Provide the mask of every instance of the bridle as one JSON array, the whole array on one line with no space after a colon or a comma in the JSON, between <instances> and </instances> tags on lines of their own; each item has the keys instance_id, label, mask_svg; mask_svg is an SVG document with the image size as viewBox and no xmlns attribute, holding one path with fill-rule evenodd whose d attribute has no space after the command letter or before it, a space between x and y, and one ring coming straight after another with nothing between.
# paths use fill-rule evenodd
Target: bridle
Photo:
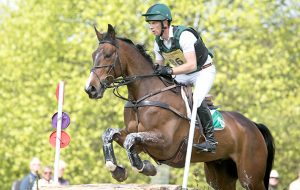
<instances>
[{"instance_id":1,"label":"bridle","mask_svg":"<svg viewBox=\"0 0 300 190\"><path fill-rule=\"evenodd\" d=\"M153 73L152 74L140 75L126 76L122 67L119 56L118 52L119 46L114 42L108 40L104 40L98 43L101 44L108 43L114 45L116 48L116 55L113 64L109 64L97 66L93 66L91 70L96 76L100 84L104 89L109 88L113 88L113 92L115 96L126 101L127 101L126 108L132 108L137 109L138 107L149 106L155 106L170 110L171 111L180 117L184 119L189 120L186 116L182 114L174 108L171 106L165 103L153 101L151 101L145 100L157 94L167 91L171 90L177 87L182 86L182 84L178 84L173 78L172 80L172 84L174 85L167 86L164 88L150 93L136 100L128 98L125 97L120 94L118 89L122 86L127 85L137 80L140 80L146 78L158 76L160 77L159 74ZM101 81L100 78L95 71L95 70L103 68L109 67L109 70L105 79ZM121 70L121 77L115 78L116 74L116 70L115 69L118 64ZM110 82L108 79L110 76L112 79ZM109 74L113 71L114 75Z\"/></svg>"},{"instance_id":2,"label":"bridle","mask_svg":"<svg viewBox=\"0 0 300 190\"><path fill-rule=\"evenodd\" d=\"M129 101L134 101L127 98L126 98L119 93L118 88L122 86L127 85L137 80L150 77L159 76L159 74L154 73L145 75L141 75L127 76L125 74L121 63L120 60L118 52L119 46L116 42L116 41L107 40L103 40L99 42L99 45L102 44L108 43L116 47L115 55L116 53L116 55L112 64L101 65L97 66L94 65L90 71L91 72L93 72L96 76L98 81L102 88L106 89L109 88L113 88L113 92L115 96L124 100ZM98 69L105 68L109 68L106 78L103 80L101 80L97 73L95 71ZM115 78L116 74L116 69L117 65L119 65L121 72L121 77ZM114 75L111 74L112 70Z\"/></svg>"},{"instance_id":3,"label":"bridle","mask_svg":"<svg viewBox=\"0 0 300 190\"><path fill-rule=\"evenodd\" d=\"M100 65L98 66L94 65L90 71L91 72L93 72L96 76L100 84L104 89L108 88L112 88L113 86L110 85L109 77L110 78L112 78L113 84L115 80L114 76L115 74L116 76L116 71L115 69L117 64L120 66L121 72L122 73L121 76L124 77L123 73L123 69L121 64L120 63L119 56L117 50L119 47L117 44L111 41L107 40L103 40L99 42L99 46L101 44L108 43L116 47L116 50L114 54L116 54L115 58L114 59L113 64ZM101 81L100 78L96 72L94 72L98 69L105 68L108 67L109 69L107 73L107 75L105 79ZM113 71L114 75L113 75L109 74Z\"/></svg>"}]
</instances>

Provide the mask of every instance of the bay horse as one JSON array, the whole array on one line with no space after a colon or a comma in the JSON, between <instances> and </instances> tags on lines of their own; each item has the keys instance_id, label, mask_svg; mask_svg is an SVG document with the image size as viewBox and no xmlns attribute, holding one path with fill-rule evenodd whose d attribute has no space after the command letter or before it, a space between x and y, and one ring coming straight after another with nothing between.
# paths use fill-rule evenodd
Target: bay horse
<instances>
[{"instance_id":1,"label":"bay horse","mask_svg":"<svg viewBox=\"0 0 300 190\"><path fill-rule=\"evenodd\" d=\"M129 39L117 37L113 26L109 24L106 33L101 33L94 27L100 46L92 53L93 63L89 78L86 83L85 90L91 99L101 99L107 88L114 88L114 94L127 101L124 110L124 117L125 129L107 128L102 136L104 157L106 166L117 181L121 182L126 180L127 176L126 169L118 164L113 149L113 140L125 148L132 167L139 172L148 176L156 175L156 168L149 160L141 160L139 153L146 152L156 163L163 163L173 167L182 168L184 166L189 128L189 120L186 116L187 113L185 103L177 91L177 85L168 85L158 75L154 74L153 63L149 55L142 49L135 45ZM204 162L204 166L207 183L215 189L222 190L235 190L237 179L243 188L253 190L264 190L268 188L269 175L273 164L275 149L273 137L267 127L262 124L256 124L238 112L220 111L225 121L225 129L215 131L215 137L218 143L215 153L200 152L192 148L191 163ZM127 85L128 96L124 97L118 93L118 86ZM201 134L196 130L193 141L198 144Z\"/></svg>"}]
</instances>

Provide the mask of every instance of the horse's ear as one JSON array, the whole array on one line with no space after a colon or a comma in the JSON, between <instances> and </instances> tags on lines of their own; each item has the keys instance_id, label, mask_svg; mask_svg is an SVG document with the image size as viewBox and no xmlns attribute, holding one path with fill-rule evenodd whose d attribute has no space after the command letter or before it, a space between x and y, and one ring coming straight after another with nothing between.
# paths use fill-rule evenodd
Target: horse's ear
<instances>
[{"instance_id":1,"label":"horse's ear","mask_svg":"<svg viewBox=\"0 0 300 190\"><path fill-rule=\"evenodd\" d=\"M108 28L107 32L114 41L115 39L115 34L116 34L114 29L112 25L110 24L108 24Z\"/></svg>"},{"instance_id":2,"label":"horse's ear","mask_svg":"<svg viewBox=\"0 0 300 190\"><path fill-rule=\"evenodd\" d=\"M95 25L94 26L95 32L99 41L100 42L103 38L104 35L98 31Z\"/></svg>"}]
</instances>

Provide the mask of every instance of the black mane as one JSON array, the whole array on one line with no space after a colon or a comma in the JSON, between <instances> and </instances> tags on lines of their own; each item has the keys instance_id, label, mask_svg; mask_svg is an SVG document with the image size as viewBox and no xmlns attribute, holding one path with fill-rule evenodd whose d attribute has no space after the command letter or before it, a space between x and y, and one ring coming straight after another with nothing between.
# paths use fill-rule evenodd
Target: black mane
<instances>
[{"instance_id":1,"label":"black mane","mask_svg":"<svg viewBox=\"0 0 300 190\"><path fill-rule=\"evenodd\" d=\"M151 56L146 52L148 50L146 50L144 45L138 44L135 45L132 41L133 40L131 40L127 38L117 38L119 39L136 47L138 50L143 56L146 60L153 64L153 61Z\"/></svg>"}]
</instances>

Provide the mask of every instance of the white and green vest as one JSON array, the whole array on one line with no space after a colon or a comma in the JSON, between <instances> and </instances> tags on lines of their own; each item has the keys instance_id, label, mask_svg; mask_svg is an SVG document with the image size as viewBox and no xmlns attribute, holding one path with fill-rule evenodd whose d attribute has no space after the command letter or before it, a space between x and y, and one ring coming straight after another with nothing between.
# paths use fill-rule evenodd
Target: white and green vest
<instances>
[{"instance_id":1,"label":"white and green vest","mask_svg":"<svg viewBox=\"0 0 300 190\"><path fill-rule=\"evenodd\" d=\"M204 64L207 59L209 52L201 38L196 31L192 28L187 27L183 26L173 26L173 32L174 36L171 40L171 47L170 49L165 46L162 39L161 40L160 36L156 36L156 43L157 43L159 47L160 53L164 58L166 64L172 66L172 67L184 64L186 61L185 59L179 43L180 36L183 31L189 31L193 33L197 39L196 43L194 44L197 60L197 70L193 72L195 72L201 70L201 68Z\"/></svg>"}]
</instances>

